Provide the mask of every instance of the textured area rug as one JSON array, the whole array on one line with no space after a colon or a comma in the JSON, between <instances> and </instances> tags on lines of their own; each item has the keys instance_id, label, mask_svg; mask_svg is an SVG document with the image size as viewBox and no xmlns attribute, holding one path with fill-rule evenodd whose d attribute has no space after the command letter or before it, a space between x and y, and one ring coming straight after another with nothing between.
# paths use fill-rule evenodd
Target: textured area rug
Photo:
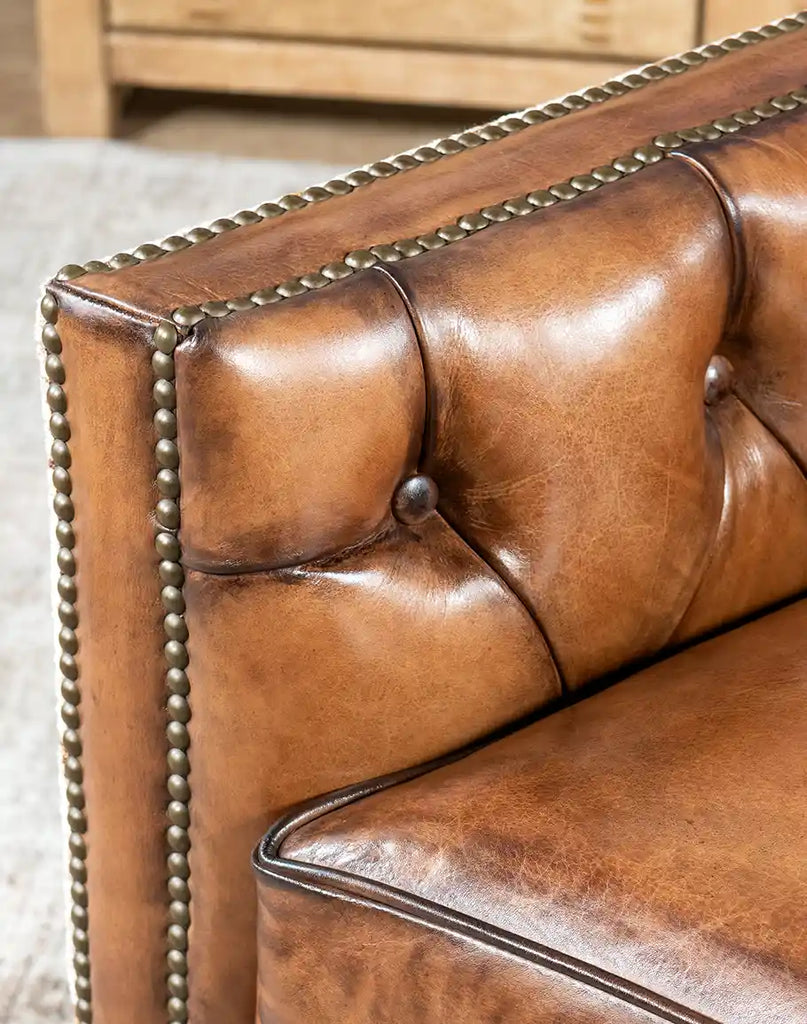
<instances>
[{"instance_id":1,"label":"textured area rug","mask_svg":"<svg viewBox=\"0 0 807 1024\"><path fill-rule=\"evenodd\" d=\"M253 161L190 155L170 155L113 142L45 141L0 141L0 436L0 549L3 555L0 583L0 856L0 1024L67 1023L72 1017L67 989L63 900L63 841L59 791L50 600L49 495L33 324L40 284L64 263L103 257L189 225L199 224L331 177L337 168L314 164Z\"/></svg>"}]
</instances>

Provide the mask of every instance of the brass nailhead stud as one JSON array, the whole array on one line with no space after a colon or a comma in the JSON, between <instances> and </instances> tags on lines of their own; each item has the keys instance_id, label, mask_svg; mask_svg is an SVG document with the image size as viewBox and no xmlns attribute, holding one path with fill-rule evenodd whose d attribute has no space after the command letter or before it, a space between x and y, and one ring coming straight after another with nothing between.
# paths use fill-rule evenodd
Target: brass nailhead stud
<instances>
[{"instance_id":1,"label":"brass nailhead stud","mask_svg":"<svg viewBox=\"0 0 807 1024\"><path fill-rule=\"evenodd\" d=\"M308 289L304 283L299 279L294 278L284 282L277 286L276 290L283 298L292 298L306 293Z\"/></svg>"},{"instance_id":2,"label":"brass nailhead stud","mask_svg":"<svg viewBox=\"0 0 807 1024\"><path fill-rule=\"evenodd\" d=\"M238 226L236 222L230 218L219 218L211 223L209 226L211 231L217 234L220 234L234 229Z\"/></svg>"},{"instance_id":3,"label":"brass nailhead stud","mask_svg":"<svg viewBox=\"0 0 807 1024\"><path fill-rule=\"evenodd\" d=\"M378 262L378 258L368 250L354 250L346 255L344 262L350 267L358 270L367 269L373 266Z\"/></svg>"},{"instance_id":4,"label":"brass nailhead stud","mask_svg":"<svg viewBox=\"0 0 807 1024\"><path fill-rule=\"evenodd\" d=\"M176 693L185 696L189 694L189 681L187 675L184 670L174 667L170 667L166 675L166 680L168 688L172 693Z\"/></svg>"},{"instance_id":5,"label":"brass nailhead stud","mask_svg":"<svg viewBox=\"0 0 807 1024\"><path fill-rule=\"evenodd\" d=\"M512 129L505 128L504 123L500 121L485 124L480 126L475 129L476 133L487 142L497 141L505 137L509 134Z\"/></svg>"},{"instance_id":6,"label":"brass nailhead stud","mask_svg":"<svg viewBox=\"0 0 807 1024\"><path fill-rule=\"evenodd\" d=\"M307 204L306 200L299 195L295 194L287 194L277 200L278 205L287 210L299 210L304 208Z\"/></svg>"},{"instance_id":7,"label":"brass nailhead stud","mask_svg":"<svg viewBox=\"0 0 807 1024\"><path fill-rule=\"evenodd\" d=\"M220 301L209 301L201 304L199 308L206 316L217 318L223 317L228 315L230 310L226 302Z\"/></svg>"},{"instance_id":8,"label":"brass nailhead stud","mask_svg":"<svg viewBox=\"0 0 807 1024\"><path fill-rule=\"evenodd\" d=\"M420 161L419 161L409 153L403 153L393 158L391 162L397 167L399 171L405 171L410 170L420 165Z\"/></svg>"},{"instance_id":9,"label":"brass nailhead stud","mask_svg":"<svg viewBox=\"0 0 807 1024\"><path fill-rule=\"evenodd\" d=\"M62 440L56 439L52 442L51 449L51 458L55 464L64 468L69 469L72 461L68 445Z\"/></svg>"},{"instance_id":10,"label":"brass nailhead stud","mask_svg":"<svg viewBox=\"0 0 807 1024\"><path fill-rule=\"evenodd\" d=\"M321 271L322 275L330 280L338 280L349 276L353 273L353 269L343 261L334 261L322 267Z\"/></svg>"},{"instance_id":11,"label":"brass nailhead stud","mask_svg":"<svg viewBox=\"0 0 807 1024\"><path fill-rule=\"evenodd\" d=\"M799 101L795 99L790 95L786 95L778 96L771 99L771 104L779 110L782 111L790 111L796 109L799 105Z\"/></svg>"},{"instance_id":12,"label":"brass nailhead stud","mask_svg":"<svg viewBox=\"0 0 807 1024\"><path fill-rule=\"evenodd\" d=\"M54 325L48 323L45 326L42 333L43 346L48 353L56 355L60 354L62 350L62 345L60 337Z\"/></svg>"},{"instance_id":13,"label":"brass nailhead stud","mask_svg":"<svg viewBox=\"0 0 807 1024\"><path fill-rule=\"evenodd\" d=\"M166 757L166 762L172 775L187 775L190 770L190 766L185 753L179 746L172 746Z\"/></svg>"},{"instance_id":14,"label":"brass nailhead stud","mask_svg":"<svg viewBox=\"0 0 807 1024\"><path fill-rule=\"evenodd\" d=\"M285 214L286 211L280 206L278 204L269 202L259 205L256 211L262 219L274 219Z\"/></svg>"},{"instance_id":15,"label":"brass nailhead stud","mask_svg":"<svg viewBox=\"0 0 807 1024\"><path fill-rule=\"evenodd\" d=\"M258 223L260 222L262 218L256 211L250 210L243 210L233 215L233 220L240 226L246 226Z\"/></svg>"},{"instance_id":16,"label":"brass nailhead stud","mask_svg":"<svg viewBox=\"0 0 807 1024\"><path fill-rule=\"evenodd\" d=\"M600 187L601 183L595 176L586 174L573 177L570 181L571 186L579 192L588 192Z\"/></svg>"},{"instance_id":17,"label":"brass nailhead stud","mask_svg":"<svg viewBox=\"0 0 807 1024\"><path fill-rule=\"evenodd\" d=\"M167 786L169 793L173 800L187 802L190 796L190 787L186 779L179 775L172 775L168 777Z\"/></svg>"},{"instance_id":18,"label":"brass nailhead stud","mask_svg":"<svg viewBox=\"0 0 807 1024\"><path fill-rule=\"evenodd\" d=\"M525 111L522 115L523 120L530 125L544 123L552 119L540 109L535 108Z\"/></svg>"},{"instance_id":19,"label":"brass nailhead stud","mask_svg":"<svg viewBox=\"0 0 807 1024\"><path fill-rule=\"evenodd\" d=\"M580 194L574 186L567 182L563 182L550 186L549 192L557 198L563 201L568 201L575 198Z\"/></svg>"},{"instance_id":20,"label":"brass nailhead stud","mask_svg":"<svg viewBox=\"0 0 807 1024\"><path fill-rule=\"evenodd\" d=\"M58 305L52 293L46 292L43 296L40 303L40 310L43 318L48 325L53 325L56 321L58 313Z\"/></svg>"},{"instance_id":21,"label":"brass nailhead stud","mask_svg":"<svg viewBox=\"0 0 807 1024\"><path fill-rule=\"evenodd\" d=\"M176 436L177 428L175 415L170 409L158 409L154 416L154 425L159 436L163 439L173 440Z\"/></svg>"},{"instance_id":22,"label":"brass nailhead stud","mask_svg":"<svg viewBox=\"0 0 807 1024\"><path fill-rule=\"evenodd\" d=\"M168 355L172 354L178 341L178 333L174 325L166 321L162 321L155 330L153 338L157 349L162 353Z\"/></svg>"},{"instance_id":23,"label":"brass nailhead stud","mask_svg":"<svg viewBox=\"0 0 807 1024\"><path fill-rule=\"evenodd\" d=\"M158 571L161 579L164 584L177 588L181 587L184 582L184 571L182 567L179 563L165 559L160 562Z\"/></svg>"},{"instance_id":24,"label":"brass nailhead stud","mask_svg":"<svg viewBox=\"0 0 807 1024\"><path fill-rule=\"evenodd\" d=\"M170 875L186 879L190 877L189 867L187 857L182 854L172 852L168 856L167 861L167 865ZM173 969L177 969L175 966Z\"/></svg>"},{"instance_id":25,"label":"brass nailhead stud","mask_svg":"<svg viewBox=\"0 0 807 1024\"><path fill-rule=\"evenodd\" d=\"M84 275L85 271L84 267L76 264L68 264L60 269L56 276L57 280L64 281L72 280Z\"/></svg>"},{"instance_id":26,"label":"brass nailhead stud","mask_svg":"<svg viewBox=\"0 0 807 1024\"><path fill-rule=\"evenodd\" d=\"M353 190L351 185L348 182L341 179L333 179L325 183L324 187L331 195L338 196L343 196L348 194Z\"/></svg>"},{"instance_id":27,"label":"brass nailhead stud","mask_svg":"<svg viewBox=\"0 0 807 1024\"><path fill-rule=\"evenodd\" d=\"M166 958L170 970L176 974L185 975L187 972L187 965L185 956L180 950L169 950Z\"/></svg>"},{"instance_id":28,"label":"brass nailhead stud","mask_svg":"<svg viewBox=\"0 0 807 1024\"><path fill-rule=\"evenodd\" d=\"M393 496L392 508L395 518L407 525L416 525L423 522L436 508L439 496L437 485L429 476L422 474L416 474L403 481L398 487Z\"/></svg>"},{"instance_id":29,"label":"brass nailhead stud","mask_svg":"<svg viewBox=\"0 0 807 1024\"><path fill-rule=\"evenodd\" d=\"M544 189L531 192L526 196L528 202L537 208L543 208L554 205L558 202L557 198L549 191Z\"/></svg>"},{"instance_id":30,"label":"brass nailhead stud","mask_svg":"<svg viewBox=\"0 0 807 1024\"><path fill-rule=\"evenodd\" d=\"M150 243L145 243L134 250L133 255L141 261L147 261L159 258L165 254L165 250L161 247Z\"/></svg>"},{"instance_id":31,"label":"brass nailhead stud","mask_svg":"<svg viewBox=\"0 0 807 1024\"><path fill-rule=\"evenodd\" d=\"M533 213L536 208L524 197L515 197L505 201L502 205L509 212L516 216L524 216Z\"/></svg>"},{"instance_id":32,"label":"brass nailhead stud","mask_svg":"<svg viewBox=\"0 0 807 1024\"><path fill-rule=\"evenodd\" d=\"M172 318L178 325L191 327L203 320L205 316L204 312L197 306L187 306L179 308L173 312Z\"/></svg>"},{"instance_id":33,"label":"brass nailhead stud","mask_svg":"<svg viewBox=\"0 0 807 1024\"><path fill-rule=\"evenodd\" d=\"M437 143L435 147L443 156L450 155L455 155L465 150L466 146L461 142L456 139L446 138Z\"/></svg>"},{"instance_id":34,"label":"brass nailhead stud","mask_svg":"<svg viewBox=\"0 0 807 1024\"><path fill-rule=\"evenodd\" d=\"M70 441L70 425L67 420L67 418L60 413L54 413L50 418L50 434L58 441Z\"/></svg>"},{"instance_id":35,"label":"brass nailhead stud","mask_svg":"<svg viewBox=\"0 0 807 1024\"><path fill-rule=\"evenodd\" d=\"M461 216L458 220L458 225L469 232L474 232L485 229L491 222L480 213L471 213ZM420 245L417 250L420 251Z\"/></svg>"},{"instance_id":36,"label":"brass nailhead stud","mask_svg":"<svg viewBox=\"0 0 807 1024\"><path fill-rule=\"evenodd\" d=\"M169 252L178 251L187 248L192 245L190 239L183 236L173 235L162 240L161 247Z\"/></svg>"},{"instance_id":37,"label":"brass nailhead stud","mask_svg":"<svg viewBox=\"0 0 807 1024\"><path fill-rule=\"evenodd\" d=\"M455 242L467 236L467 231L457 223L445 225L439 228L436 233L446 242Z\"/></svg>"}]
</instances>

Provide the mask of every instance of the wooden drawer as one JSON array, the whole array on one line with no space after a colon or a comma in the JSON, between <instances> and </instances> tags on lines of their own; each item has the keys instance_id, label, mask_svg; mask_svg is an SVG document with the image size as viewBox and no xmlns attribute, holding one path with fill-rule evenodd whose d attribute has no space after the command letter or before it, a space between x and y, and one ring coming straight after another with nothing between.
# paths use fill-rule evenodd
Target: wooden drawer
<instances>
[{"instance_id":1,"label":"wooden drawer","mask_svg":"<svg viewBox=\"0 0 807 1024\"><path fill-rule=\"evenodd\" d=\"M436 0L374 0L370 4L351 0L308 0L304 3L285 0L108 0L109 22L115 28L147 29L349 42L365 42L530 53L592 54L640 59L656 57L691 47L696 41L698 0L669 0L656 4L641 0Z\"/></svg>"}]
</instances>

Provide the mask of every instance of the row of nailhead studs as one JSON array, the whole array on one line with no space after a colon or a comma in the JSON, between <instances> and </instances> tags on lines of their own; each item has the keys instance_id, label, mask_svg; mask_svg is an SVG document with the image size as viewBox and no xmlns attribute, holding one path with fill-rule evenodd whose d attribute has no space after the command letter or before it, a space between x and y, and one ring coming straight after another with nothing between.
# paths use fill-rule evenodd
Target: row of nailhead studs
<instances>
[{"instance_id":1,"label":"row of nailhead studs","mask_svg":"<svg viewBox=\"0 0 807 1024\"><path fill-rule=\"evenodd\" d=\"M86 273L109 272L156 259L175 251L200 243L238 227L258 223L350 192L373 182L505 137L535 124L555 119L680 73L740 49L800 28L807 23L807 11L752 31L748 31L715 44L709 44L646 67L617 79L549 104L496 120L460 134L351 172L341 178L311 187L298 194L287 194L273 203L265 203L253 210L243 210L229 218L220 218L206 227L196 227L184 235L172 235L157 245L149 243L140 246L131 253L118 253L107 262L94 260L84 265L71 264L62 268L57 275L62 280L76 279Z\"/></svg>"},{"instance_id":2,"label":"row of nailhead studs","mask_svg":"<svg viewBox=\"0 0 807 1024\"><path fill-rule=\"evenodd\" d=\"M169 322L162 322L154 331L153 372L154 425L157 438L155 447L157 499L155 512L157 525L155 546L160 559L159 570L164 617L167 705L167 825L166 830L169 908L168 913L166 966L167 970L167 1013L170 1024L188 1021L187 953L191 898L189 883L190 768L188 754L190 742L187 724L190 719L187 640L188 636L183 592L184 574L178 537L180 483L177 438L174 351L179 339L177 328Z\"/></svg>"},{"instance_id":3,"label":"row of nailhead studs","mask_svg":"<svg viewBox=\"0 0 807 1024\"><path fill-rule=\"evenodd\" d=\"M59 547L57 557L60 630L58 636L60 651L61 691L62 747L68 812L71 888L71 915L75 985L75 1013L78 1021L89 1024L92 1020L88 924L86 819L83 779L79 671L77 659L78 645L77 633L75 535L73 524L75 513L72 496L70 436L65 389L65 369L61 358L62 344L57 328L58 305L52 294L46 293L41 302L41 311L44 321L41 338L45 351L45 370L48 382L46 397L50 411L49 426L52 438L51 455L52 478L55 491L53 506L57 519L56 536Z\"/></svg>"},{"instance_id":4,"label":"row of nailhead studs","mask_svg":"<svg viewBox=\"0 0 807 1024\"><path fill-rule=\"evenodd\" d=\"M196 306L181 307L173 312L174 322L183 327L191 327L208 317L217 318L319 289L337 280L382 263L391 263L410 258L460 240L493 224L531 213L564 201L568 201L636 172L663 159L667 151L695 143L715 140L807 103L807 89L801 89L695 128L657 136L652 143L637 148L628 154L571 179L464 215L431 233L350 252L342 259L324 265L319 270L254 293L225 301L209 301Z\"/></svg>"}]
</instances>

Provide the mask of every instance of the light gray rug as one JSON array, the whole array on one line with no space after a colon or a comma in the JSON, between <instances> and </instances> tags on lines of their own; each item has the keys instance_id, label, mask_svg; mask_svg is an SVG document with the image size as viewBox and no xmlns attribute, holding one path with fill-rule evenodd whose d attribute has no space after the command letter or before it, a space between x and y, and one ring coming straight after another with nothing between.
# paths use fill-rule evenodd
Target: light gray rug
<instances>
[{"instance_id":1,"label":"light gray rug","mask_svg":"<svg viewBox=\"0 0 807 1024\"><path fill-rule=\"evenodd\" d=\"M0 141L0 544L0 798L0 1024L64 1023L71 1019L65 976L61 816L58 797L56 724L50 624L48 489L33 324L40 283L65 263L103 257L189 225L201 223L332 176L336 168L321 165L162 154L120 143L63 141Z\"/></svg>"}]
</instances>

